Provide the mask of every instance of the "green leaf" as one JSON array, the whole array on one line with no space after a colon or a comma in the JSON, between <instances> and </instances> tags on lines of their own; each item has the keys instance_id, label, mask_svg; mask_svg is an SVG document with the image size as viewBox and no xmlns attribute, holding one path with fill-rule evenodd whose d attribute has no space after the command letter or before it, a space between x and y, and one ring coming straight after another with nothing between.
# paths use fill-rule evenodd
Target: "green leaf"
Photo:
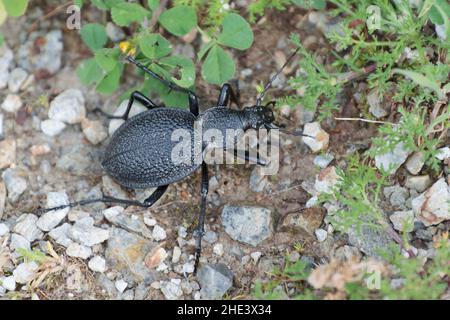
<instances>
[{"instance_id":1,"label":"green leaf","mask_svg":"<svg viewBox=\"0 0 450 320\"><path fill-rule=\"evenodd\" d=\"M203 64L202 69L202 77L208 82L214 84L221 84L232 78L235 72L235 66L234 62L228 53L223 50L220 46L214 45L210 50Z\"/></svg>"},{"instance_id":2,"label":"green leaf","mask_svg":"<svg viewBox=\"0 0 450 320\"><path fill-rule=\"evenodd\" d=\"M124 1L124 0L91 0L92 4L101 10L110 10L114 5L125 2Z\"/></svg>"},{"instance_id":3,"label":"green leaf","mask_svg":"<svg viewBox=\"0 0 450 320\"><path fill-rule=\"evenodd\" d=\"M74 0L74 5L79 6L77 7L82 8L83 4L84 4L84 0Z\"/></svg>"},{"instance_id":4,"label":"green leaf","mask_svg":"<svg viewBox=\"0 0 450 320\"><path fill-rule=\"evenodd\" d=\"M123 3L119 3L113 6L111 10L111 15L113 22L119 26L128 26L134 22L141 22L146 16L151 13L140 5L135 3L129 3L125 2Z\"/></svg>"},{"instance_id":5,"label":"green leaf","mask_svg":"<svg viewBox=\"0 0 450 320\"><path fill-rule=\"evenodd\" d=\"M443 99L444 97L438 84L427 77L420 73L408 70L400 69L392 69L393 73L401 74L410 79L417 84L423 87L429 88L437 93L439 99Z\"/></svg>"},{"instance_id":6,"label":"green leaf","mask_svg":"<svg viewBox=\"0 0 450 320\"><path fill-rule=\"evenodd\" d=\"M77 75L81 83L86 86L90 85L97 82L101 80L104 75L104 73L94 58L90 58L90 59L85 60L80 63L76 70Z\"/></svg>"},{"instance_id":7,"label":"green leaf","mask_svg":"<svg viewBox=\"0 0 450 320\"><path fill-rule=\"evenodd\" d=\"M317 10L321 10L325 9L326 5L326 0L292 0L292 4L293 3L298 6L305 9L310 9L312 8Z\"/></svg>"},{"instance_id":8,"label":"green leaf","mask_svg":"<svg viewBox=\"0 0 450 320\"><path fill-rule=\"evenodd\" d=\"M161 59L160 62L161 64L169 66L173 69L179 69L179 71L181 76L178 80L176 77L172 77L173 82L182 87L188 88L194 84L195 80L195 66L191 59L187 58L183 56L179 56L175 55Z\"/></svg>"},{"instance_id":9,"label":"green leaf","mask_svg":"<svg viewBox=\"0 0 450 320\"><path fill-rule=\"evenodd\" d=\"M214 41L210 41L202 47L199 51L197 55L197 59L200 61L211 48L212 46L216 44L216 42Z\"/></svg>"},{"instance_id":10,"label":"green leaf","mask_svg":"<svg viewBox=\"0 0 450 320\"><path fill-rule=\"evenodd\" d=\"M446 15L448 21L448 16L445 12L449 13L450 11L450 5L447 0L436 0L433 6L430 8L429 13L429 17L432 22L437 25L441 25L444 24L445 20L444 21ZM443 10L438 10L440 9L437 7L439 7Z\"/></svg>"},{"instance_id":11,"label":"green leaf","mask_svg":"<svg viewBox=\"0 0 450 320\"><path fill-rule=\"evenodd\" d=\"M104 78L99 82L96 88L99 93L108 94L110 94L117 90L119 86L121 74L122 74L123 64L118 64L113 70L106 74Z\"/></svg>"},{"instance_id":12,"label":"green leaf","mask_svg":"<svg viewBox=\"0 0 450 320\"><path fill-rule=\"evenodd\" d=\"M169 41L165 39L165 38L158 34L147 34L149 35L142 36L139 41L139 46L143 54L147 57L151 59L158 59L167 55L171 52L172 47Z\"/></svg>"},{"instance_id":13,"label":"green leaf","mask_svg":"<svg viewBox=\"0 0 450 320\"><path fill-rule=\"evenodd\" d=\"M107 72L109 72L113 70L116 66L119 60L120 53L120 49L116 48L102 48L104 49L100 49L95 52L95 59L97 63L101 68Z\"/></svg>"},{"instance_id":14,"label":"green leaf","mask_svg":"<svg viewBox=\"0 0 450 320\"><path fill-rule=\"evenodd\" d=\"M4 7L9 16L16 17L20 16L24 14L27 8L29 0L2 0L3 2Z\"/></svg>"},{"instance_id":15,"label":"green leaf","mask_svg":"<svg viewBox=\"0 0 450 320\"><path fill-rule=\"evenodd\" d=\"M4 37L2 33L0 33L0 47L2 47L4 43Z\"/></svg>"},{"instance_id":16,"label":"green leaf","mask_svg":"<svg viewBox=\"0 0 450 320\"><path fill-rule=\"evenodd\" d=\"M241 50L247 49L252 45L253 41L253 33L251 28L247 21L239 15L234 13L230 13L225 16L223 21L222 28L222 32L218 38L218 42L223 45Z\"/></svg>"},{"instance_id":17,"label":"green leaf","mask_svg":"<svg viewBox=\"0 0 450 320\"><path fill-rule=\"evenodd\" d=\"M148 0L147 3L148 3L148 7L153 11L157 10L158 9L160 5L160 1L158 0Z\"/></svg>"},{"instance_id":18,"label":"green leaf","mask_svg":"<svg viewBox=\"0 0 450 320\"><path fill-rule=\"evenodd\" d=\"M95 23L91 23L83 26L80 32L81 37L85 44L93 51L101 48L107 43L108 39L105 28L103 25Z\"/></svg>"},{"instance_id":19,"label":"green leaf","mask_svg":"<svg viewBox=\"0 0 450 320\"><path fill-rule=\"evenodd\" d=\"M176 6L164 12L160 15L159 20L160 24L168 31L173 34L177 36L183 36L191 31L197 24L197 18L195 10L191 6L179 5L181 6Z\"/></svg>"},{"instance_id":20,"label":"green leaf","mask_svg":"<svg viewBox=\"0 0 450 320\"><path fill-rule=\"evenodd\" d=\"M148 91L156 93L161 99L167 107L168 106L178 108L184 108L188 106L188 98L186 93L168 90L167 86L163 84L159 81L155 79L151 78L146 78L143 88L142 92L148 92Z\"/></svg>"}]
</instances>

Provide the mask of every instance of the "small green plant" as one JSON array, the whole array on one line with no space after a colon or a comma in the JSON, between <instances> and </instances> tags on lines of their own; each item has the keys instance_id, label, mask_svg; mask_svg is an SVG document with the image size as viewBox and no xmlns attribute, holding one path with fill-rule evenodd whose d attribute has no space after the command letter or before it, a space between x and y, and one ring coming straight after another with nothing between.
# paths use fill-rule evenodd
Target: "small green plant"
<instances>
[{"instance_id":1,"label":"small green plant","mask_svg":"<svg viewBox=\"0 0 450 320\"><path fill-rule=\"evenodd\" d=\"M165 10L158 16L159 1L148 1L146 7L136 3L130 3L118 0L110 1L97 1L91 3L97 8L111 13L112 22L120 27L133 27L134 33L127 41L110 46L104 25L96 23L85 24L80 31L81 36L84 42L90 49L94 56L82 62L78 68L77 73L82 83L86 85L96 84L96 90L107 95L117 90L124 70L123 54L131 55L154 72L184 88L192 88L196 79L195 62L187 57L172 54L172 44L165 36L155 31L155 26L149 26L147 22L153 19L171 35L177 37L183 37L196 29L201 33L206 42L198 54L198 61L203 61L201 72L203 78L209 83L220 84L232 78L235 73L235 64L231 56L224 48L231 48L239 50L246 50L253 44L253 33L250 26L246 20L236 13L226 10L221 2L220 17L210 12L215 18L209 17L206 22L198 21L196 12L208 4L204 1L176 1L174 7ZM158 94L166 104L181 107L187 105L187 96L177 92L172 92L153 79L146 79L144 83L139 89ZM208 7L215 7L218 1L213 2Z\"/></svg>"},{"instance_id":2,"label":"small green plant","mask_svg":"<svg viewBox=\"0 0 450 320\"><path fill-rule=\"evenodd\" d=\"M22 16L25 12L28 6L28 0L0 0L0 26L3 24L8 16L13 17L17 17ZM4 41L3 35L0 32L0 45L1 47Z\"/></svg>"}]
</instances>

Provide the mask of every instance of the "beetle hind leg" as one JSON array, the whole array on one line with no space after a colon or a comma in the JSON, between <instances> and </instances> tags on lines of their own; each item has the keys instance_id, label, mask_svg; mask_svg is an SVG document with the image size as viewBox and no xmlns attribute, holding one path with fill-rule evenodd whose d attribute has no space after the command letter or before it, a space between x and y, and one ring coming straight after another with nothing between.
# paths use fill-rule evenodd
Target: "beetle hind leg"
<instances>
[{"instance_id":1,"label":"beetle hind leg","mask_svg":"<svg viewBox=\"0 0 450 320\"><path fill-rule=\"evenodd\" d=\"M229 106L229 102L234 103L238 106L240 105L239 98L240 98L238 81L236 81L236 89L237 87L236 93L234 92L232 87L231 85L227 83L222 86L217 103L217 106Z\"/></svg>"},{"instance_id":2,"label":"beetle hind leg","mask_svg":"<svg viewBox=\"0 0 450 320\"><path fill-rule=\"evenodd\" d=\"M193 235L196 241L195 248L195 257L194 272L194 276L197 272L198 266L201 254L201 242L205 232L204 227L206 212L206 201L209 187L208 172L207 166L205 162L203 162L202 165L201 189L201 198L200 213L198 223Z\"/></svg>"}]
</instances>

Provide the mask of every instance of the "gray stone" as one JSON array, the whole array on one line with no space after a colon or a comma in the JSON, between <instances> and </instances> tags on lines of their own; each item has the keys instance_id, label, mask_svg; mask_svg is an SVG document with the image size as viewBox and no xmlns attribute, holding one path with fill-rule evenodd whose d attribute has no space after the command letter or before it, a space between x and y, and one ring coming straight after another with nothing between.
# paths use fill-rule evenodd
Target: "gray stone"
<instances>
[{"instance_id":1,"label":"gray stone","mask_svg":"<svg viewBox=\"0 0 450 320\"><path fill-rule=\"evenodd\" d=\"M6 199L6 187L3 181L1 179L0 181L0 220L2 219L4 211Z\"/></svg>"},{"instance_id":2,"label":"gray stone","mask_svg":"<svg viewBox=\"0 0 450 320\"><path fill-rule=\"evenodd\" d=\"M105 290L109 296L110 297L115 297L117 291L115 287L115 284L103 274L100 274L98 278L98 282Z\"/></svg>"},{"instance_id":3,"label":"gray stone","mask_svg":"<svg viewBox=\"0 0 450 320\"><path fill-rule=\"evenodd\" d=\"M13 229L14 232L19 234L29 241L32 242L39 239L42 239L43 235L42 231L37 228L36 225L38 218L35 214L23 214L17 219Z\"/></svg>"},{"instance_id":4,"label":"gray stone","mask_svg":"<svg viewBox=\"0 0 450 320\"><path fill-rule=\"evenodd\" d=\"M115 281L115 286L117 290L121 293L123 293L128 286L128 283L122 279Z\"/></svg>"},{"instance_id":5,"label":"gray stone","mask_svg":"<svg viewBox=\"0 0 450 320\"><path fill-rule=\"evenodd\" d=\"M173 281L173 279L170 281L162 281L161 284L161 290L167 300L178 300L183 294L180 285Z\"/></svg>"},{"instance_id":6,"label":"gray stone","mask_svg":"<svg viewBox=\"0 0 450 320\"><path fill-rule=\"evenodd\" d=\"M421 176L411 176L407 177L405 184L405 186L411 189L421 192L425 191L427 188L431 186L432 182L431 178L427 175L423 175Z\"/></svg>"},{"instance_id":7,"label":"gray stone","mask_svg":"<svg viewBox=\"0 0 450 320\"><path fill-rule=\"evenodd\" d=\"M217 241L218 237L216 233L210 230L206 231L204 236L203 238L207 243L212 244Z\"/></svg>"},{"instance_id":8,"label":"gray stone","mask_svg":"<svg viewBox=\"0 0 450 320\"><path fill-rule=\"evenodd\" d=\"M86 138L91 144L96 145L103 141L104 140L108 137L108 134L100 121L93 121L86 118L82 122L82 127L83 133Z\"/></svg>"},{"instance_id":9,"label":"gray stone","mask_svg":"<svg viewBox=\"0 0 450 320\"><path fill-rule=\"evenodd\" d=\"M350 229L348 232L349 238L349 242L351 245L356 247L367 255L372 257L381 258L383 257L380 253L384 252L389 251L391 247L395 244L388 233L383 229L381 227L377 228L371 225L362 224L358 233L358 230Z\"/></svg>"},{"instance_id":10,"label":"gray stone","mask_svg":"<svg viewBox=\"0 0 450 320\"><path fill-rule=\"evenodd\" d=\"M53 229L49 232L49 235L53 240L54 238L55 242L65 247L67 247L73 243L73 242L69 237L69 230L70 230L72 226L68 223L64 223L64 224L58 227Z\"/></svg>"},{"instance_id":11,"label":"gray stone","mask_svg":"<svg viewBox=\"0 0 450 320\"><path fill-rule=\"evenodd\" d=\"M375 164L378 169L383 170L391 174L395 173L398 168L405 162L411 151L406 150L402 142L399 142L393 150L384 154L380 154L375 156Z\"/></svg>"},{"instance_id":12,"label":"gray stone","mask_svg":"<svg viewBox=\"0 0 450 320\"><path fill-rule=\"evenodd\" d=\"M155 225L152 232L152 236L154 240L159 241L166 239L167 236L165 230L161 227L159 225Z\"/></svg>"},{"instance_id":13,"label":"gray stone","mask_svg":"<svg viewBox=\"0 0 450 320\"><path fill-rule=\"evenodd\" d=\"M319 242L322 242L326 240L328 235L327 231L323 229L319 228L320 229L316 229L315 232L316 237Z\"/></svg>"},{"instance_id":14,"label":"gray stone","mask_svg":"<svg viewBox=\"0 0 450 320\"><path fill-rule=\"evenodd\" d=\"M124 39L125 39L125 34L121 28L114 25L115 24L111 22L107 22L106 27L106 33L110 39L114 42L118 42Z\"/></svg>"},{"instance_id":15,"label":"gray stone","mask_svg":"<svg viewBox=\"0 0 450 320\"><path fill-rule=\"evenodd\" d=\"M10 245L10 249L16 251L19 249L31 250L31 245L29 241L22 236L14 233L11 234Z\"/></svg>"},{"instance_id":16,"label":"gray stone","mask_svg":"<svg viewBox=\"0 0 450 320\"><path fill-rule=\"evenodd\" d=\"M199 269L197 277L201 287L201 291L200 291L202 299L221 299L226 292L232 287L233 283L233 273L228 269L226 265L222 264L213 265L209 264L203 266Z\"/></svg>"},{"instance_id":17,"label":"gray stone","mask_svg":"<svg viewBox=\"0 0 450 320\"><path fill-rule=\"evenodd\" d=\"M9 233L9 231L10 231L8 226L6 224L2 223L0 223L0 237L1 237Z\"/></svg>"},{"instance_id":18,"label":"gray stone","mask_svg":"<svg viewBox=\"0 0 450 320\"><path fill-rule=\"evenodd\" d=\"M388 115L388 113L386 109L382 105L377 89L373 89L367 96L367 102L369 105L369 110L375 118L382 118Z\"/></svg>"},{"instance_id":19,"label":"gray stone","mask_svg":"<svg viewBox=\"0 0 450 320\"><path fill-rule=\"evenodd\" d=\"M43 121L42 121L40 125L41 127L41 131L45 134L51 137L55 136L59 134L65 129L66 125L66 124L62 122L57 120L48 119Z\"/></svg>"},{"instance_id":20,"label":"gray stone","mask_svg":"<svg viewBox=\"0 0 450 320\"><path fill-rule=\"evenodd\" d=\"M217 255L218 256L222 256L224 253L223 244L219 243L217 244L215 244L213 248L213 253Z\"/></svg>"},{"instance_id":21,"label":"gray stone","mask_svg":"<svg viewBox=\"0 0 450 320\"><path fill-rule=\"evenodd\" d=\"M142 282L151 283L154 279L155 275L145 266L144 262L146 254L152 250L157 245L145 238L129 232L123 229L113 227L110 231L110 236L108 240L105 254L107 265L116 270L125 276L125 280L129 282Z\"/></svg>"},{"instance_id":22,"label":"gray stone","mask_svg":"<svg viewBox=\"0 0 450 320\"><path fill-rule=\"evenodd\" d=\"M421 152L414 152L408 159L405 165L406 169L412 174L414 175L418 174L421 170L425 162L424 154Z\"/></svg>"},{"instance_id":23,"label":"gray stone","mask_svg":"<svg viewBox=\"0 0 450 320\"><path fill-rule=\"evenodd\" d=\"M119 206L115 206L107 209L103 211L104 217L111 223L132 232L135 232L147 238L152 238L152 234L143 221L136 217L138 219L134 219L124 214L124 208Z\"/></svg>"},{"instance_id":24,"label":"gray stone","mask_svg":"<svg viewBox=\"0 0 450 320\"><path fill-rule=\"evenodd\" d=\"M348 261L355 258L359 261L361 257L361 252L356 247L352 246L345 245L336 249L334 256L337 259L341 261Z\"/></svg>"},{"instance_id":25,"label":"gray stone","mask_svg":"<svg viewBox=\"0 0 450 320\"><path fill-rule=\"evenodd\" d=\"M68 246L66 250L66 254L69 256L77 258L85 259L89 258L92 254L92 248L88 247L74 242Z\"/></svg>"},{"instance_id":26,"label":"gray stone","mask_svg":"<svg viewBox=\"0 0 450 320\"><path fill-rule=\"evenodd\" d=\"M24 70L20 68L15 68L17 69L12 70L10 74L10 76L8 80L8 89L13 93L18 93L20 89L24 83L28 76L27 72Z\"/></svg>"},{"instance_id":27,"label":"gray stone","mask_svg":"<svg viewBox=\"0 0 450 320\"><path fill-rule=\"evenodd\" d=\"M409 196L409 193L407 189L397 185L396 184L393 188L389 198L390 201L393 206L404 208L405 206L406 201Z\"/></svg>"},{"instance_id":28,"label":"gray stone","mask_svg":"<svg viewBox=\"0 0 450 320\"><path fill-rule=\"evenodd\" d=\"M445 159L450 158L450 147L444 147L439 149L438 148L438 153L436 154L436 158L442 161Z\"/></svg>"},{"instance_id":29,"label":"gray stone","mask_svg":"<svg viewBox=\"0 0 450 320\"><path fill-rule=\"evenodd\" d=\"M109 230L102 229L94 226L94 219L91 217L87 217L77 221L71 228L68 233L70 238L75 241L88 247L91 247L95 245L103 242L109 239L110 235Z\"/></svg>"},{"instance_id":30,"label":"gray stone","mask_svg":"<svg viewBox=\"0 0 450 320\"><path fill-rule=\"evenodd\" d=\"M9 291L14 291L16 288L16 282L14 276L10 276L6 277L0 278L0 282L4 288L8 290Z\"/></svg>"},{"instance_id":31,"label":"gray stone","mask_svg":"<svg viewBox=\"0 0 450 320\"><path fill-rule=\"evenodd\" d=\"M334 166L333 166L323 169L316 177L314 188L315 190L320 193L329 193L333 192L333 189L338 185L339 181L339 177Z\"/></svg>"},{"instance_id":32,"label":"gray stone","mask_svg":"<svg viewBox=\"0 0 450 320\"><path fill-rule=\"evenodd\" d=\"M19 95L13 94L8 94L5 99L1 105L1 108L5 111L10 113L14 113L18 111L22 106L23 102Z\"/></svg>"},{"instance_id":33,"label":"gray stone","mask_svg":"<svg viewBox=\"0 0 450 320\"><path fill-rule=\"evenodd\" d=\"M38 264L36 262L32 261L33 262L26 262L19 264L15 270L13 271L13 275L15 279L16 282L20 284L25 284L33 280L34 279L39 268Z\"/></svg>"},{"instance_id":34,"label":"gray stone","mask_svg":"<svg viewBox=\"0 0 450 320\"><path fill-rule=\"evenodd\" d=\"M71 208L65 208L58 210L54 210L44 213L38 220L36 224L40 229L47 232L59 225L62 221L67 215L70 209ZM56 207L69 204L69 200L67 194L64 192L49 192L47 195L47 202L46 207L49 208Z\"/></svg>"},{"instance_id":35,"label":"gray stone","mask_svg":"<svg viewBox=\"0 0 450 320\"><path fill-rule=\"evenodd\" d=\"M0 141L0 150L3 150L0 154L0 170L9 167L15 163L16 159L16 141L13 139L6 139L2 141Z\"/></svg>"},{"instance_id":36,"label":"gray stone","mask_svg":"<svg viewBox=\"0 0 450 320\"><path fill-rule=\"evenodd\" d=\"M233 239L253 246L257 245L266 239L271 236L271 211L268 209L260 207L238 207L226 205L223 209L221 216L223 225L227 234Z\"/></svg>"},{"instance_id":37,"label":"gray stone","mask_svg":"<svg viewBox=\"0 0 450 320\"><path fill-rule=\"evenodd\" d=\"M60 94L50 103L50 107L48 113L49 119L60 121L69 124L74 124L82 122L86 116L85 101L84 97L82 93L79 89L68 89Z\"/></svg>"},{"instance_id":38,"label":"gray stone","mask_svg":"<svg viewBox=\"0 0 450 320\"><path fill-rule=\"evenodd\" d=\"M414 228L414 214L412 210L407 210L409 211L397 211L390 215L389 218L391 221L393 225L394 229L404 232L412 232Z\"/></svg>"},{"instance_id":39,"label":"gray stone","mask_svg":"<svg viewBox=\"0 0 450 320\"><path fill-rule=\"evenodd\" d=\"M322 129L319 122L315 122L311 123L306 123L304 127L303 134L311 136L314 138L308 137L302 137L304 143L314 152L318 152L327 148L329 143L329 134Z\"/></svg>"},{"instance_id":40,"label":"gray stone","mask_svg":"<svg viewBox=\"0 0 450 320\"><path fill-rule=\"evenodd\" d=\"M28 186L26 181L20 174L17 170L12 169L8 168L2 173L2 177L8 192L8 199L13 203L17 201L22 194L26 191Z\"/></svg>"},{"instance_id":41,"label":"gray stone","mask_svg":"<svg viewBox=\"0 0 450 320\"><path fill-rule=\"evenodd\" d=\"M417 218L427 226L434 225L450 219L450 188L446 182L445 178L441 178L431 186L428 190L412 200L412 208Z\"/></svg>"},{"instance_id":42,"label":"gray stone","mask_svg":"<svg viewBox=\"0 0 450 320\"><path fill-rule=\"evenodd\" d=\"M328 153L323 155L318 155L314 158L313 163L317 166L323 169L327 167L334 159L334 157L332 154Z\"/></svg>"},{"instance_id":43,"label":"gray stone","mask_svg":"<svg viewBox=\"0 0 450 320\"><path fill-rule=\"evenodd\" d=\"M267 176L262 174L263 170L261 166L255 166L252 171L250 177L249 183L250 189L254 192L261 192L264 190L268 183Z\"/></svg>"},{"instance_id":44,"label":"gray stone","mask_svg":"<svg viewBox=\"0 0 450 320\"><path fill-rule=\"evenodd\" d=\"M52 75L56 73L61 67L61 56L63 48L62 34L62 30L53 30L51 31L42 31L32 32L25 43L19 48L18 55L18 64L23 68L31 72L41 72Z\"/></svg>"},{"instance_id":45,"label":"gray stone","mask_svg":"<svg viewBox=\"0 0 450 320\"><path fill-rule=\"evenodd\" d=\"M90 269L95 272L99 272L102 273L106 271L107 270L106 263L105 259L102 257L97 255L90 259L90 260L88 264L89 269Z\"/></svg>"},{"instance_id":46,"label":"gray stone","mask_svg":"<svg viewBox=\"0 0 450 320\"><path fill-rule=\"evenodd\" d=\"M5 44L3 44L0 48L0 89L4 89L7 85L10 73L9 69L10 69L14 59L14 55L11 49Z\"/></svg>"}]
</instances>

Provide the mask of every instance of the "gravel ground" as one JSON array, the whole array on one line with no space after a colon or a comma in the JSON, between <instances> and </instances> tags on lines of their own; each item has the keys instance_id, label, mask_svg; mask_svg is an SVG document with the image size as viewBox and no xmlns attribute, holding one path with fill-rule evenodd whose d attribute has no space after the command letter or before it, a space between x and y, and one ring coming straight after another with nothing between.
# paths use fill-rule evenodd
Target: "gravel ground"
<instances>
[{"instance_id":1,"label":"gravel ground","mask_svg":"<svg viewBox=\"0 0 450 320\"><path fill-rule=\"evenodd\" d=\"M251 165L232 166L220 165L209 167L210 189L208 197L206 231L198 276L193 276L194 240L192 235L199 209L199 172L169 187L167 194L150 209L99 204L61 210L39 215L37 209L104 194L133 199L144 199L152 190L124 190L103 173L98 162L115 124L93 112L97 107L112 113L125 104L118 97L140 79L130 74L118 93L105 97L80 84L75 73L78 62L90 54L80 43L78 32L64 29L64 14L41 21L32 33L22 27L43 15L35 6L27 17L8 21L2 28L7 45L0 48L0 92L0 264L5 272L0 275L0 296L39 299L217 299L225 297L248 297L256 279L264 279L274 266L282 265L285 255L293 262L301 259L317 265L334 257L376 255L376 248L390 246L392 239L383 233L344 236L335 232L327 217L333 214L339 204L314 205L319 194L330 190L337 181L336 169L346 154L365 146L375 131L375 126L359 123L326 121L320 125L312 114L299 107L295 110L280 107L277 116L291 128L301 128L316 139L304 139L282 135L280 169L276 176L262 176L259 168ZM399 178L384 193L384 206L394 229L401 229L405 219L413 222L411 238L416 251L426 257L432 253L431 239L440 230L448 230L449 210L436 212L436 203L450 200L450 189L444 177L433 182L429 175L419 173L423 165L419 155L408 155L399 145L397 152L376 159L377 166L394 164ZM235 53L243 101L254 99L255 84L268 78L284 60L290 49L287 38L290 29L300 33L310 49L320 53L324 46L321 30L325 18L301 11L273 15L255 27L255 45L245 53ZM32 262L18 262L21 249L39 249L48 256L44 267ZM214 102L219 89L199 81L197 90L204 106ZM292 68L276 81L274 95L281 96L289 90L285 80ZM197 52L199 43L177 43L180 52ZM355 102L344 101L343 117L355 111ZM449 148L442 150L442 161L449 161ZM292 247L300 242L304 249L300 255ZM374 101L374 112L383 113Z\"/></svg>"}]
</instances>

